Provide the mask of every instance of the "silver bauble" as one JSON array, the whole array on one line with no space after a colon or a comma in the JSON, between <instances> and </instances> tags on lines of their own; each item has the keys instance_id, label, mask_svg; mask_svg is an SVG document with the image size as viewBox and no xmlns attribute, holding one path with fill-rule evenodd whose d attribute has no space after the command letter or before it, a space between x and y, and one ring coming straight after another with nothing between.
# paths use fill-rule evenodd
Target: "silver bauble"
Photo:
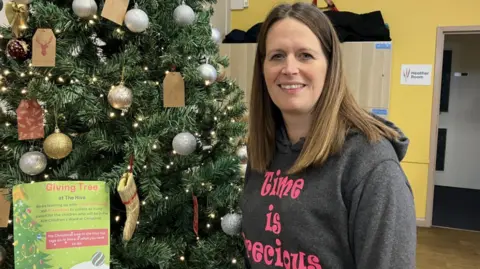
<instances>
[{"instance_id":1,"label":"silver bauble","mask_svg":"<svg viewBox=\"0 0 480 269\"><path fill-rule=\"evenodd\" d=\"M46 156L42 153L37 151L32 151L26 153L22 155L19 162L19 166L22 171L26 174L32 176L37 175L41 173L46 169L47 165L47 160Z\"/></svg>"},{"instance_id":2,"label":"silver bauble","mask_svg":"<svg viewBox=\"0 0 480 269\"><path fill-rule=\"evenodd\" d=\"M186 4L182 4L175 9L173 14L175 22L180 25L184 26L192 24L195 20L195 14L192 8Z\"/></svg>"},{"instance_id":3,"label":"silver bauble","mask_svg":"<svg viewBox=\"0 0 480 269\"><path fill-rule=\"evenodd\" d=\"M72 4L72 8L75 14L81 18L87 18L92 16L97 13L98 8L96 3L95 0L74 0Z\"/></svg>"},{"instance_id":4,"label":"silver bauble","mask_svg":"<svg viewBox=\"0 0 480 269\"><path fill-rule=\"evenodd\" d=\"M109 91L108 96L108 100L110 104L113 108L121 110L125 110L129 108L131 106L133 99L133 95L131 90L122 84L119 85L114 87Z\"/></svg>"},{"instance_id":5,"label":"silver bauble","mask_svg":"<svg viewBox=\"0 0 480 269\"><path fill-rule=\"evenodd\" d=\"M136 8L128 11L125 16L124 22L127 28L131 31L137 33L143 32L144 31L148 28L149 24L149 17L143 10Z\"/></svg>"},{"instance_id":6,"label":"silver bauble","mask_svg":"<svg viewBox=\"0 0 480 269\"><path fill-rule=\"evenodd\" d=\"M236 152L236 155L240 158L242 162L244 162L248 159L248 155L247 148L244 144L244 146L239 147Z\"/></svg>"},{"instance_id":7,"label":"silver bauble","mask_svg":"<svg viewBox=\"0 0 480 269\"><path fill-rule=\"evenodd\" d=\"M222 39L220 31L216 28L212 28L212 36L211 34L212 39L215 43L220 44L222 41Z\"/></svg>"},{"instance_id":8,"label":"silver bauble","mask_svg":"<svg viewBox=\"0 0 480 269\"><path fill-rule=\"evenodd\" d=\"M178 134L174 137L174 138L172 142L172 146L176 153L180 154L181 155L188 155L194 152L197 146L197 142L196 139L191 133L187 132L183 132Z\"/></svg>"},{"instance_id":9,"label":"silver bauble","mask_svg":"<svg viewBox=\"0 0 480 269\"><path fill-rule=\"evenodd\" d=\"M237 235L240 233L242 225L242 215L241 215L237 213L230 213L222 217L221 222L221 226L223 231L227 234L232 236Z\"/></svg>"},{"instance_id":10,"label":"silver bauble","mask_svg":"<svg viewBox=\"0 0 480 269\"><path fill-rule=\"evenodd\" d=\"M198 67L198 72L199 72L201 77L205 80L206 83L210 84L216 81L217 77L217 70L211 65L207 63L203 64Z\"/></svg>"}]
</instances>

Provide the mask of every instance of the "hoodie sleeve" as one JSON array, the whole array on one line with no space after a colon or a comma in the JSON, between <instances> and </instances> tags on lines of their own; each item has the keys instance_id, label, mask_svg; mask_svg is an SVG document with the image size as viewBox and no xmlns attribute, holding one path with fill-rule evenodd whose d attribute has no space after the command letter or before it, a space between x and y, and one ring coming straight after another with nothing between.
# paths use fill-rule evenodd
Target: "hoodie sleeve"
<instances>
[{"instance_id":1,"label":"hoodie sleeve","mask_svg":"<svg viewBox=\"0 0 480 269\"><path fill-rule=\"evenodd\" d=\"M349 222L350 226L349 230L352 250L354 254L357 269L414 269L416 261L416 218L412 190L405 175L398 162L393 160L388 160L380 163L357 185L352 194Z\"/></svg>"}]
</instances>

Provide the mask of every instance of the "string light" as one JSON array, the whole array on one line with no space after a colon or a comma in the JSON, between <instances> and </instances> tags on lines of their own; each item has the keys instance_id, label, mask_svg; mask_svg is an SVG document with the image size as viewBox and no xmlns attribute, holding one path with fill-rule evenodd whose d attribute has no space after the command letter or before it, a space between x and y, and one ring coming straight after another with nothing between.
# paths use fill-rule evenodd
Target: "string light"
<instances>
[{"instance_id":1,"label":"string light","mask_svg":"<svg viewBox=\"0 0 480 269\"><path fill-rule=\"evenodd\" d=\"M116 216L115 219L116 223L117 222L120 220L120 216Z\"/></svg>"},{"instance_id":2,"label":"string light","mask_svg":"<svg viewBox=\"0 0 480 269\"><path fill-rule=\"evenodd\" d=\"M234 257L232 260L232 264L236 264L237 262L237 261Z\"/></svg>"},{"instance_id":3,"label":"string light","mask_svg":"<svg viewBox=\"0 0 480 269\"><path fill-rule=\"evenodd\" d=\"M184 255L183 257L182 255L180 258L181 261L184 261L185 259Z\"/></svg>"}]
</instances>

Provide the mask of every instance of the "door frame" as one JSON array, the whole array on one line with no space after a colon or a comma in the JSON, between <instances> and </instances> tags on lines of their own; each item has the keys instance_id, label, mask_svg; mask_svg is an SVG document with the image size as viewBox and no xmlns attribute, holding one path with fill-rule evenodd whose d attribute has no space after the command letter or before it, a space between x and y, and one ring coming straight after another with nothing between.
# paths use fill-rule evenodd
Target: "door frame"
<instances>
[{"instance_id":1,"label":"door frame","mask_svg":"<svg viewBox=\"0 0 480 269\"><path fill-rule=\"evenodd\" d=\"M437 27L436 39L435 60L434 71L433 94L431 117L430 138L429 167L427 183L427 194L426 215L424 220L417 221L418 226L432 227L433 211L434 195L436 164L438 124L439 118L440 101L442 78L442 73L443 59L445 36L448 35L473 34L480 34L480 25L472 25L470 26L447 26Z\"/></svg>"}]
</instances>

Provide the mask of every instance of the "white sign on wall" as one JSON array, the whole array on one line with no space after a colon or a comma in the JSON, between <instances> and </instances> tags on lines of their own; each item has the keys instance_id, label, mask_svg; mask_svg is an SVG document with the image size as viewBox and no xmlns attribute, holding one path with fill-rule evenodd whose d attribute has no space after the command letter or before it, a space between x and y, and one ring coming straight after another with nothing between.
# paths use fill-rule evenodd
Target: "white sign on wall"
<instances>
[{"instance_id":1,"label":"white sign on wall","mask_svg":"<svg viewBox=\"0 0 480 269\"><path fill-rule=\"evenodd\" d=\"M401 71L401 79L400 83L403 85L431 85L432 73L432 65L425 65L417 64L419 65L407 64L402 64Z\"/></svg>"}]
</instances>

